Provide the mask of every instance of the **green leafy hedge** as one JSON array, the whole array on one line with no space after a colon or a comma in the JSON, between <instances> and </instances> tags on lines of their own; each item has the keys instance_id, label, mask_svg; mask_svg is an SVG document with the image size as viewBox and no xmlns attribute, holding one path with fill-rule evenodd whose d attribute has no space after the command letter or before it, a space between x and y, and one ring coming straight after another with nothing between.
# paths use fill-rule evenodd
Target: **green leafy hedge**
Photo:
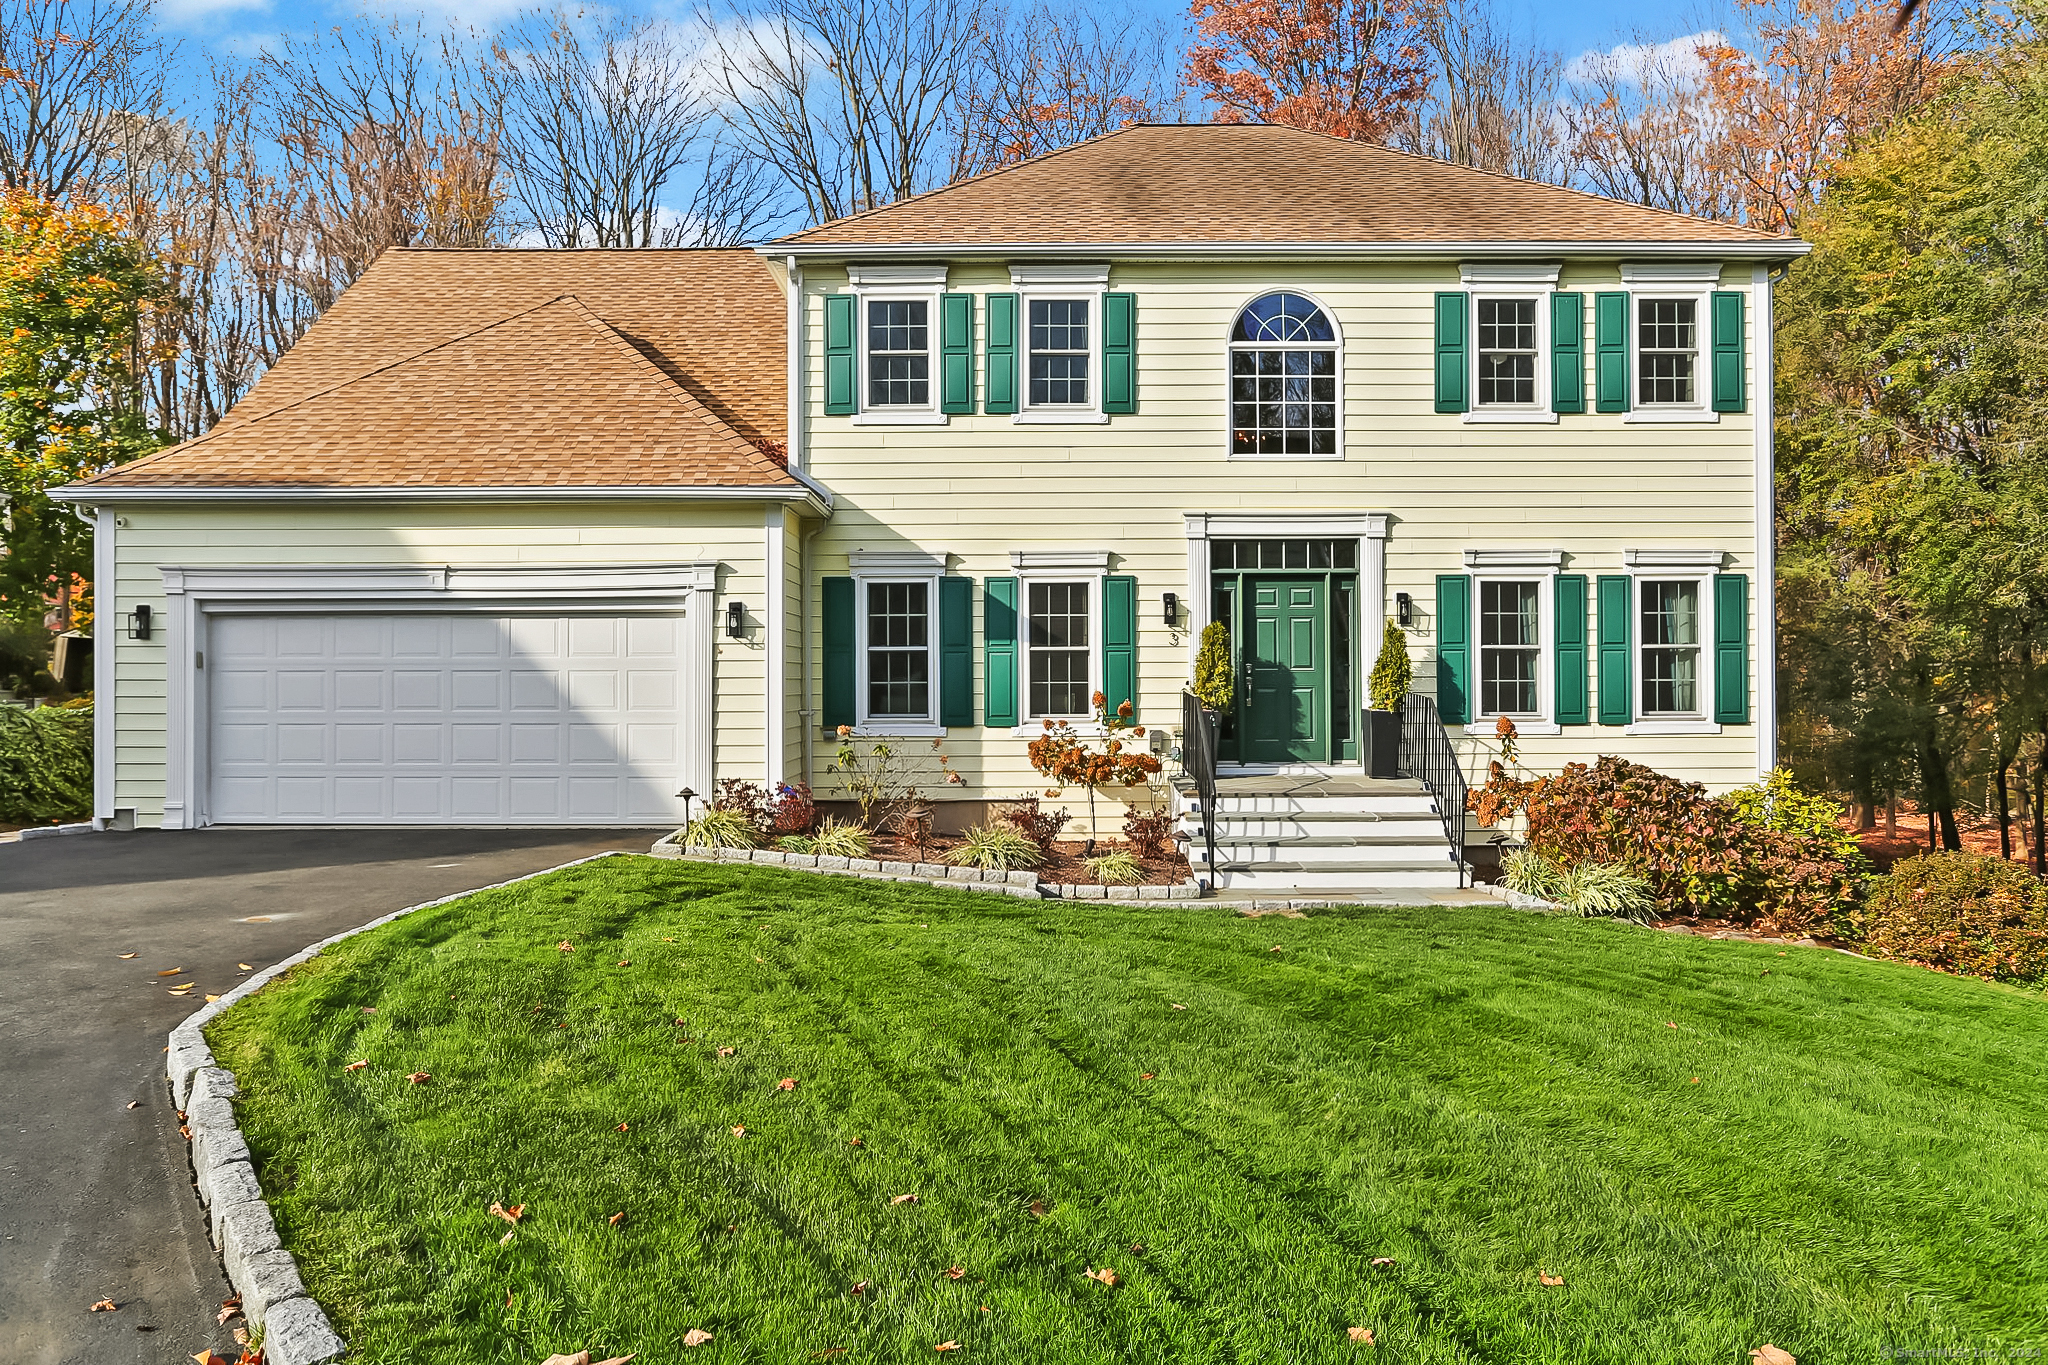
<instances>
[{"instance_id":1,"label":"green leafy hedge","mask_svg":"<svg viewBox=\"0 0 2048 1365\"><path fill-rule=\"evenodd\" d=\"M1867 951L1876 955L1921 963L1938 969L1992 979L2038 983L2048 980L2048 884L2020 865L1987 855L1965 852L1941 852L1900 860L1888 875L1875 879L1861 913Z\"/></svg>"},{"instance_id":2,"label":"green leafy hedge","mask_svg":"<svg viewBox=\"0 0 2048 1365\"><path fill-rule=\"evenodd\" d=\"M92 765L93 711L90 705L35 708L30 710L0 705L0 821L22 824L86 817L92 809Z\"/></svg>"}]
</instances>

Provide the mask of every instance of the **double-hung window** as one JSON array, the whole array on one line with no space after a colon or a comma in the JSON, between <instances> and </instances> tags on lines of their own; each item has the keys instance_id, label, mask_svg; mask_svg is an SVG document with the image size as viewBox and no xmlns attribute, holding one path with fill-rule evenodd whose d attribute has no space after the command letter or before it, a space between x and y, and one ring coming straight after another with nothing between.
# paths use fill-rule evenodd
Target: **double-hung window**
<instances>
[{"instance_id":1,"label":"double-hung window","mask_svg":"<svg viewBox=\"0 0 2048 1365\"><path fill-rule=\"evenodd\" d=\"M1091 298L1028 298L1027 302L1029 369L1027 404L1033 409L1062 408L1085 410L1092 408L1090 377Z\"/></svg>"},{"instance_id":2,"label":"double-hung window","mask_svg":"<svg viewBox=\"0 0 2048 1365\"><path fill-rule=\"evenodd\" d=\"M1640 697L1638 714L1645 719L1701 717L1705 711L1701 678L1704 583L1698 578L1669 579L1638 579Z\"/></svg>"},{"instance_id":3,"label":"double-hung window","mask_svg":"<svg viewBox=\"0 0 2048 1365\"><path fill-rule=\"evenodd\" d=\"M1034 720L1046 717L1080 717L1092 714L1090 700L1093 689L1092 626L1093 593L1089 582L1025 580L1027 718Z\"/></svg>"},{"instance_id":4,"label":"double-hung window","mask_svg":"<svg viewBox=\"0 0 2048 1365\"><path fill-rule=\"evenodd\" d=\"M1471 401L1462 418L1467 422L1548 423L1557 421L1552 405L1552 312L1561 265L1552 263L1468 262L1460 265L1460 280L1468 292L1466 377Z\"/></svg>"},{"instance_id":5,"label":"double-hung window","mask_svg":"<svg viewBox=\"0 0 2048 1365\"><path fill-rule=\"evenodd\" d=\"M1540 717L1543 713L1541 662L1544 653L1540 579L1480 579L1477 584L1478 634L1479 714L1483 717Z\"/></svg>"},{"instance_id":6,"label":"double-hung window","mask_svg":"<svg viewBox=\"0 0 2048 1365\"><path fill-rule=\"evenodd\" d=\"M866 581L864 587L863 615L865 630L866 718L877 721L896 720L929 721L932 717L931 697L933 624L931 584L927 581Z\"/></svg>"},{"instance_id":7,"label":"double-hung window","mask_svg":"<svg viewBox=\"0 0 2048 1365\"><path fill-rule=\"evenodd\" d=\"M1477 404L1481 408L1535 408L1539 400L1538 300L1533 297L1503 298L1482 296L1476 299Z\"/></svg>"},{"instance_id":8,"label":"double-hung window","mask_svg":"<svg viewBox=\"0 0 2048 1365\"><path fill-rule=\"evenodd\" d=\"M871 409L901 408L922 410L932 408L931 304L929 300L869 298L865 301L867 361L867 407Z\"/></svg>"},{"instance_id":9,"label":"double-hung window","mask_svg":"<svg viewBox=\"0 0 2048 1365\"><path fill-rule=\"evenodd\" d=\"M1637 400L1646 407L1699 408L1699 364L1700 300L1693 297L1674 298L1636 297Z\"/></svg>"},{"instance_id":10,"label":"double-hung window","mask_svg":"<svg viewBox=\"0 0 2048 1365\"><path fill-rule=\"evenodd\" d=\"M1100 355L1104 341L1104 300L1108 284L1108 266L1088 263L1020 263L1010 266L1011 281L1019 295L1020 398L1015 420L1020 423L1085 424L1105 422Z\"/></svg>"}]
</instances>

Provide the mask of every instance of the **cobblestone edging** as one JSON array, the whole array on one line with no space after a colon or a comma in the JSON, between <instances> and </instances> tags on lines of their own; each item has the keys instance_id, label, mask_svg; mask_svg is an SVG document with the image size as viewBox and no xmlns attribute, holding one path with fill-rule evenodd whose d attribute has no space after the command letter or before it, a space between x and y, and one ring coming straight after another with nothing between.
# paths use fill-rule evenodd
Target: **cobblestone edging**
<instances>
[{"instance_id":1,"label":"cobblestone edging","mask_svg":"<svg viewBox=\"0 0 2048 1365\"><path fill-rule=\"evenodd\" d=\"M218 1015L286 971L317 956L327 947L415 912L620 854L608 852L409 907L328 937L260 971L190 1016L170 1032L166 1068L172 1098L188 1129L196 1190L208 1213L209 1231L250 1326L262 1328L266 1365L316 1365L341 1358L347 1349L306 1289L291 1254L284 1250L253 1170L250 1151L235 1120L231 1101L240 1093L233 1073L217 1066L201 1030Z\"/></svg>"},{"instance_id":2,"label":"cobblestone edging","mask_svg":"<svg viewBox=\"0 0 2048 1365\"><path fill-rule=\"evenodd\" d=\"M1032 899L1055 898L1126 902L1199 899L1200 884L1192 880L1180 885L1118 887L1045 882L1033 871L996 872L946 864L905 862L794 853L764 849L716 849L684 850L671 834L655 842L649 851L655 857L702 862L762 864L800 871L884 881L904 882Z\"/></svg>"}]
</instances>

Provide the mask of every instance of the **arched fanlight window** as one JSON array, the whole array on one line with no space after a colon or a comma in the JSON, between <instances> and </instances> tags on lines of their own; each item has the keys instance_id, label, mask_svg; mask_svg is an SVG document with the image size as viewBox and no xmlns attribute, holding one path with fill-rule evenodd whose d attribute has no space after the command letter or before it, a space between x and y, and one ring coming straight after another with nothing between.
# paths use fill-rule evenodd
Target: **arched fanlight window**
<instances>
[{"instance_id":1,"label":"arched fanlight window","mask_svg":"<svg viewBox=\"0 0 2048 1365\"><path fill-rule=\"evenodd\" d=\"M1300 294L1275 292L1255 300L1240 312L1231 339L1232 409L1232 450L1234 454L1329 456L1337 455L1337 333L1321 308Z\"/></svg>"}]
</instances>

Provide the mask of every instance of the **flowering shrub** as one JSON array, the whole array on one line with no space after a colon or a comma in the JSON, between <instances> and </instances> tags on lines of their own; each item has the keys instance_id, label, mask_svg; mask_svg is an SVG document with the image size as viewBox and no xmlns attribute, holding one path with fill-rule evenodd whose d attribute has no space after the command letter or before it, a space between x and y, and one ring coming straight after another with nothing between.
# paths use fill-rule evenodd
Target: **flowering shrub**
<instances>
[{"instance_id":1,"label":"flowering shrub","mask_svg":"<svg viewBox=\"0 0 2048 1365\"><path fill-rule=\"evenodd\" d=\"M1035 769L1053 780L1060 787L1079 785L1087 790L1090 809L1090 851L1095 827L1095 792L1102 786L1134 787L1146 783L1162 769L1159 760L1143 750L1125 749L1123 735L1136 739L1145 738L1145 728L1131 725L1133 711L1129 701L1122 702L1114 713L1109 710L1104 694L1097 690L1091 698L1096 720L1105 731L1102 750L1092 749L1066 720L1045 719L1044 733L1029 743L1028 756Z\"/></svg>"},{"instance_id":2,"label":"flowering shrub","mask_svg":"<svg viewBox=\"0 0 2048 1365\"><path fill-rule=\"evenodd\" d=\"M1041 853L1049 853L1063 828L1072 818L1071 814L1062 810L1041 810L1039 796L1024 796L998 812L997 818L1011 825L1038 847Z\"/></svg>"},{"instance_id":3,"label":"flowering shrub","mask_svg":"<svg viewBox=\"0 0 2048 1365\"><path fill-rule=\"evenodd\" d=\"M1753 923L1792 932L1849 930L1863 870L1860 860L1851 862L1833 840L1747 819L1733 802L1706 797L1704 787L1607 755L1592 765L1572 764L1555 776L1512 778L1498 762L1490 765L1488 782L1471 794L1467 805L1488 827L1518 813L1527 817L1527 847L1564 867L1594 862L1630 866L1648 880L1660 913Z\"/></svg>"},{"instance_id":4,"label":"flowering shrub","mask_svg":"<svg viewBox=\"0 0 2048 1365\"><path fill-rule=\"evenodd\" d=\"M1993 856L1966 852L1941 852L1900 860L1889 875L1875 879L1861 915L1868 949L1876 955L1921 963L1941 970L1999 980L2038 982L2048 980L2048 884L2021 866Z\"/></svg>"},{"instance_id":5,"label":"flowering shrub","mask_svg":"<svg viewBox=\"0 0 2048 1365\"><path fill-rule=\"evenodd\" d=\"M756 846L768 846L781 836L808 835L816 823L816 810L807 785L778 784L772 793L762 785L740 779L721 779L712 804L713 809L732 813L748 822L755 832Z\"/></svg>"},{"instance_id":6,"label":"flowering shrub","mask_svg":"<svg viewBox=\"0 0 2048 1365\"><path fill-rule=\"evenodd\" d=\"M1125 837L1139 855L1146 857L1163 857L1172 853L1175 818L1165 811L1156 809L1143 810L1133 807L1127 812L1123 824Z\"/></svg>"}]
</instances>

